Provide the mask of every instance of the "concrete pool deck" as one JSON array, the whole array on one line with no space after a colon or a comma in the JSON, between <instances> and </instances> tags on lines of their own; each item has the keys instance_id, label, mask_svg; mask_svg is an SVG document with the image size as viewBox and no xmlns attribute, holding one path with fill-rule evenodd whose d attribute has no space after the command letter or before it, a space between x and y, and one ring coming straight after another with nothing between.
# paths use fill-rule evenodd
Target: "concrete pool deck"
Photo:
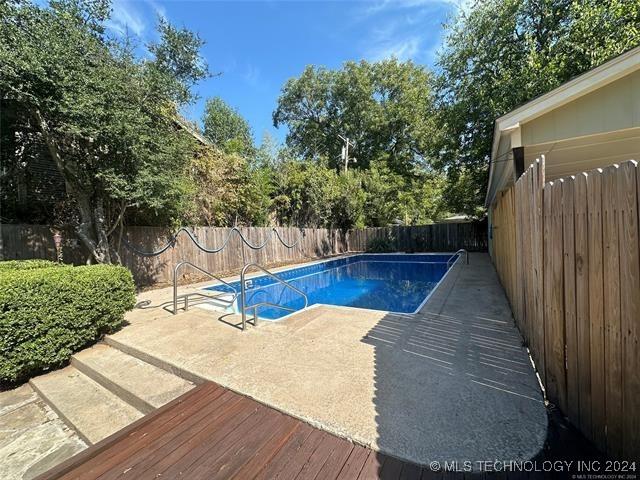
<instances>
[{"instance_id":1,"label":"concrete pool deck","mask_svg":"<svg viewBox=\"0 0 640 480\"><path fill-rule=\"evenodd\" d=\"M487 254L470 254L470 265L458 264L418 315L403 315L342 307L318 306L279 322L264 322L245 332L231 326L239 323L239 317L196 308L175 316L160 308L131 311L127 316L130 325L105 340L112 346L195 380L208 379L334 433L398 458L421 464L437 461L529 460L541 453L547 433L547 417L539 384L512 318L510 308ZM169 289L146 292L140 296L156 303L169 300Z\"/></svg>"}]
</instances>

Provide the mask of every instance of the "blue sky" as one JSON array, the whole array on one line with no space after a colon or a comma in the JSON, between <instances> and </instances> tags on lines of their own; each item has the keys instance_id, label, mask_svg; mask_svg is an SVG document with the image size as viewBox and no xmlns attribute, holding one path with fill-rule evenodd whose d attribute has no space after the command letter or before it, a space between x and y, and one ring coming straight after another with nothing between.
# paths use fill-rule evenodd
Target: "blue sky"
<instances>
[{"instance_id":1,"label":"blue sky","mask_svg":"<svg viewBox=\"0 0 640 480\"><path fill-rule=\"evenodd\" d=\"M265 130L280 141L284 141L286 130L273 128L271 117L281 88L287 79L298 76L309 63L337 69L344 61L365 59L373 62L393 55L402 60L411 59L417 63L432 66L443 36L442 23L460 7L459 0L383 0L337 1L289 0L233 1L203 0L198 1L114 0L109 29L118 36L127 30L143 43L156 39L155 24L159 14L175 24L199 33L206 42L203 52L211 71L222 74L203 81L196 89L201 99L183 112L188 119L200 121L206 97L219 96L235 108L248 120L259 143Z\"/></svg>"}]
</instances>

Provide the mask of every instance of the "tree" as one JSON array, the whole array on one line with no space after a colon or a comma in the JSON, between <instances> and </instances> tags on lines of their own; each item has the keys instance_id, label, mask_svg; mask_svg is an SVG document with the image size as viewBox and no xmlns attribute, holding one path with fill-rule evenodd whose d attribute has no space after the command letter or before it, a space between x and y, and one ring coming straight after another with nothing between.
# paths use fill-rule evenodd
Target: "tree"
<instances>
[{"instance_id":1,"label":"tree","mask_svg":"<svg viewBox=\"0 0 640 480\"><path fill-rule=\"evenodd\" d=\"M209 99L206 103L205 110L203 117L204 134L212 143L216 147L227 153L236 153L247 158L252 157L255 153L255 149L251 130L247 122L238 112L219 97Z\"/></svg>"},{"instance_id":2,"label":"tree","mask_svg":"<svg viewBox=\"0 0 640 480\"><path fill-rule=\"evenodd\" d=\"M203 43L195 34L183 29L178 29L163 21L159 23L160 42L149 45L150 59L137 59L131 41L108 38L104 27L111 7L107 0L51 0L49 7L27 1L14 0L0 3L0 87L3 97L17 103L37 130L57 168L63 176L72 211L71 221L76 233L95 261L105 263L119 260L112 239L129 208L141 209L169 220L179 216L189 189L186 169L193 150L192 138L177 128L174 119L179 107L192 100L191 86L207 75L207 68L198 51Z\"/></svg>"},{"instance_id":3,"label":"tree","mask_svg":"<svg viewBox=\"0 0 640 480\"><path fill-rule=\"evenodd\" d=\"M254 164L259 167L274 167L278 162L278 157L280 148L277 142L269 132L264 132L260 146L256 151Z\"/></svg>"},{"instance_id":4,"label":"tree","mask_svg":"<svg viewBox=\"0 0 640 480\"><path fill-rule=\"evenodd\" d=\"M438 60L440 73L435 80L437 120L443 127L431 145L431 156L438 159L434 167L447 171L449 188L446 194L450 210L474 214L481 213L488 177L488 168L495 119L539 95L549 91L577 75L597 66L612 57L640 44L640 3L626 0L484 0L467 12L463 12L448 25L443 49Z\"/></svg>"},{"instance_id":5,"label":"tree","mask_svg":"<svg viewBox=\"0 0 640 480\"><path fill-rule=\"evenodd\" d=\"M247 160L235 153L228 154L214 147L205 146L200 148L191 163L190 174L194 186L193 207L185 216L187 223L210 226L224 226L235 225L244 223L246 212L248 206L245 201L245 194L248 190L249 176Z\"/></svg>"},{"instance_id":6,"label":"tree","mask_svg":"<svg viewBox=\"0 0 640 480\"><path fill-rule=\"evenodd\" d=\"M273 118L275 127L288 126L287 143L298 154L305 158L327 157L330 166L337 169L341 166L340 156L342 145L338 135L343 135L355 141L355 149L350 153L357 158L356 168L366 169L373 160L383 158L394 171L405 174L429 162L426 156L429 142L436 129L433 119L432 99L429 86L431 76L426 69L411 62L402 62L392 59L376 63L360 62L346 62L340 70L330 70L320 67L308 66L298 78L290 79L283 87Z\"/></svg>"}]
</instances>

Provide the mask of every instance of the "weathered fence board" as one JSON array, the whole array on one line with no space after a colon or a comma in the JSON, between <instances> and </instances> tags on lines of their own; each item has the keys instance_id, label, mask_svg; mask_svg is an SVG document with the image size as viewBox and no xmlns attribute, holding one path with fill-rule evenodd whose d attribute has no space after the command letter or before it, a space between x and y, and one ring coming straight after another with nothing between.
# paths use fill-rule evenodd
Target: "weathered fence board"
<instances>
[{"instance_id":1,"label":"weathered fence board","mask_svg":"<svg viewBox=\"0 0 640 480\"><path fill-rule=\"evenodd\" d=\"M261 245L271 236L270 241L261 249L254 249L247 245L235 233L230 237L226 248L218 253L210 254L200 251L184 233L179 235L175 246L158 256L149 258L138 255L123 246L119 250L123 264L130 268L138 285L149 285L169 283L173 277L173 269L179 261L188 261L215 274L239 271L246 263L257 263L267 266L295 263L353 251L365 251L373 238L386 238L390 240L395 251L419 252L424 251L455 251L462 247L471 250L481 250L486 247L486 225L467 223L402 227L370 228L345 232L333 229L307 229L288 227L278 227L277 231L284 241L290 245L299 242L292 248L288 248L276 239L271 228L255 227L244 227L239 230L254 246ZM0 225L0 258L7 259L45 258L56 259L56 253L52 229L43 225ZM156 251L170 240L172 232L167 228L132 226L125 229L123 236L130 244L143 251ZM219 248L227 239L230 228L193 227L192 232L201 244L210 249ZM71 233L63 241L63 260L70 263L81 264L86 262L87 254ZM186 265L182 271L182 281L205 279Z\"/></svg>"},{"instance_id":2,"label":"weathered fence board","mask_svg":"<svg viewBox=\"0 0 640 480\"><path fill-rule=\"evenodd\" d=\"M589 265L587 195L587 173L582 173L576 176L574 209L575 247L576 288L576 324L578 347L577 357L579 401L579 419L576 425L582 425L584 431L591 432L591 366L590 343L589 294Z\"/></svg>"},{"instance_id":3,"label":"weathered fence board","mask_svg":"<svg viewBox=\"0 0 640 480\"><path fill-rule=\"evenodd\" d=\"M636 161L631 161L545 183L543 159L531 166L509 190L499 194L491 210L493 236L490 252L512 306L516 322L528 345L550 400L558 405L581 431L612 457L638 458L640 454L640 248L639 240L640 174ZM516 235L504 235L512 229Z\"/></svg>"},{"instance_id":4,"label":"weathered fence board","mask_svg":"<svg viewBox=\"0 0 640 480\"><path fill-rule=\"evenodd\" d=\"M602 210L603 226L603 270L605 354L605 400L607 428L607 451L618 458L621 454L622 430L622 370L622 351L620 325L620 275L617 207L617 175L618 165L606 167L603 172L603 206Z\"/></svg>"},{"instance_id":5,"label":"weathered fence board","mask_svg":"<svg viewBox=\"0 0 640 480\"><path fill-rule=\"evenodd\" d=\"M575 212L574 208L575 184L573 176L569 181L562 183L562 207L563 241L564 302L565 322L566 363L567 416L576 424L579 420L579 392L578 357L578 340L576 318L576 285L575 256Z\"/></svg>"},{"instance_id":6,"label":"weathered fence board","mask_svg":"<svg viewBox=\"0 0 640 480\"><path fill-rule=\"evenodd\" d=\"M395 251L414 252L427 251L436 252L440 251L453 252L461 248L471 251L487 251L487 241L486 222L469 222L467 223L447 223L416 226L373 227L349 230L348 241L350 251L365 251L372 239L388 239Z\"/></svg>"},{"instance_id":7,"label":"weathered fence board","mask_svg":"<svg viewBox=\"0 0 640 480\"><path fill-rule=\"evenodd\" d=\"M638 457L640 441L640 367L640 282L639 204L640 200L640 172L634 162L626 162L620 166L617 186L619 198L618 224L620 231L619 238L623 240L620 244L621 298L621 321L623 358L622 363L622 377L624 381L623 398L623 455L630 458Z\"/></svg>"},{"instance_id":8,"label":"weathered fence board","mask_svg":"<svg viewBox=\"0 0 640 480\"><path fill-rule=\"evenodd\" d=\"M587 201L588 213L589 267L589 289L590 301L589 305L590 329L591 371L592 405L592 437L598 445L606 446L605 427L605 402L604 369L605 365L604 348L603 251L602 212L602 176L600 170L588 172L588 196Z\"/></svg>"}]
</instances>

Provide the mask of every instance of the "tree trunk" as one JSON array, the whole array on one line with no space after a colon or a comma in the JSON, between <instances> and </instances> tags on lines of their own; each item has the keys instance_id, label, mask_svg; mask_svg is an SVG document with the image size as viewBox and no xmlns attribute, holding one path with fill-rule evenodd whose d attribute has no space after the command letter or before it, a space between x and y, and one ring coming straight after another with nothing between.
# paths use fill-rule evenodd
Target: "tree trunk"
<instances>
[{"instance_id":1,"label":"tree trunk","mask_svg":"<svg viewBox=\"0 0 640 480\"><path fill-rule=\"evenodd\" d=\"M112 257L104 215L104 202L101 194L92 187L87 188L80 180L77 174L76 167L72 161L65 161L62 157L55 138L51 133L48 124L39 111L35 108L33 115L37 122L48 150L58 169L65 180L66 193L76 201L77 206L80 217L80 222L75 228L75 232L82 243L90 253L92 258L99 263L112 263Z\"/></svg>"}]
</instances>

